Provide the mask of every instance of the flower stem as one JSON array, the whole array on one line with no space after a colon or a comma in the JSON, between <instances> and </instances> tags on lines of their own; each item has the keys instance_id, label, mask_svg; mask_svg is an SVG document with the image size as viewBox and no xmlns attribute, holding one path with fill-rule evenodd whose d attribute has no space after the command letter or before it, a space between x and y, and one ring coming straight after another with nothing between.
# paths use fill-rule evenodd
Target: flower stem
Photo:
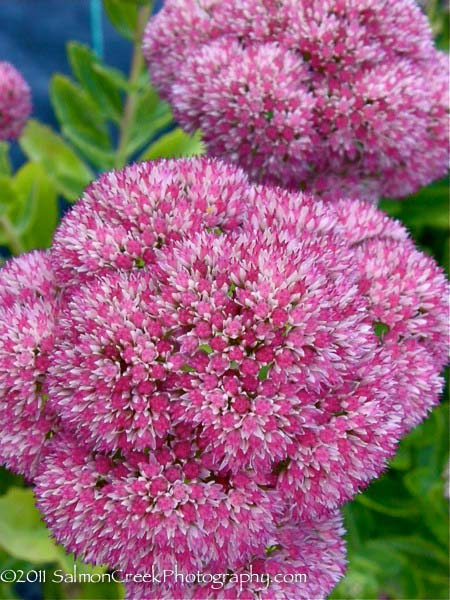
<instances>
[{"instance_id":1,"label":"flower stem","mask_svg":"<svg viewBox=\"0 0 450 600\"><path fill-rule=\"evenodd\" d=\"M133 52L130 69L129 82L131 89L128 94L125 104L123 116L119 128L119 139L115 162L115 166L118 170L127 164L127 147L129 140L130 127L133 122L135 114L139 92L136 88L144 65L144 60L141 49L143 32L152 11L152 2L147 6L143 7L139 11L137 27L134 40Z\"/></svg>"},{"instance_id":2,"label":"flower stem","mask_svg":"<svg viewBox=\"0 0 450 600\"><path fill-rule=\"evenodd\" d=\"M8 246L11 251L14 255L19 255L25 252L25 248L15 230L11 222L6 215L0 215L0 230L4 235L7 241Z\"/></svg>"}]
</instances>

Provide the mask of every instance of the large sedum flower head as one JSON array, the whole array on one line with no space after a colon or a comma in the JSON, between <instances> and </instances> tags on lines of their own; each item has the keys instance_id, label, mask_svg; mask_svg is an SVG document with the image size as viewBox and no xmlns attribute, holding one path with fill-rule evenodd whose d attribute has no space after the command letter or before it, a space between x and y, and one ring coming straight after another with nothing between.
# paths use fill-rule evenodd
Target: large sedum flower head
<instances>
[{"instance_id":1,"label":"large sedum flower head","mask_svg":"<svg viewBox=\"0 0 450 600\"><path fill-rule=\"evenodd\" d=\"M32 109L30 88L19 72L9 62L0 61L0 140L14 140L20 137L24 126L30 115Z\"/></svg>"},{"instance_id":2,"label":"large sedum flower head","mask_svg":"<svg viewBox=\"0 0 450 600\"><path fill-rule=\"evenodd\" d=\"M261 0L166 0L163 10L150 20L144 38L144 51L152 79L164 97L172 103L177 120L189 133L201 128L208 153L238 163L257 181L280 184L285 187L310 190L328 199L335 199L338 188L344 196L377 200L380 196L403 197L446 173L449 161L448 146L448 58L433 47L431 28L414 0L283 0L276 2Z\"/></svg>"},{"instance_id":3,"label":"large sedum flower head","mask_svg":"<svg viewBox=\"0 0 450 600\"><path fill-rule=\"evenodd\" d=\"M402 434L423 419L439 397L443 385L438 373L447 354L445 277L435 263L415 249L403 227L367 203L342 201L327 203L306 194L251 185L241 169L208 158L136 164L101 176L64 218L42 270L32 277L36 255L13 260L2 272L5 283L2 295L0 359L18 391L37 384L45 394L45 407L59 422L45 438L45 454L39 465L36 493L43 515L58 541L87 560L138 573L179 564L185 569L242 571L276 541L281 522L310 531L381 472ZM37 320L41 329L47 321L33 307L54 302L49 338L42 344L11 316L11 311L26 310L28 328ZM18 403L8 378L1 390L6 412L14 410L19 421L42 406L35 394ZM277 558L289 569L297 561L294 545ZM21 370L22 348L31 344L28 370ZM319 594L333 585L325 576ZM35 366L35 349L46 353Z\"/></svg>"}]
</instances>

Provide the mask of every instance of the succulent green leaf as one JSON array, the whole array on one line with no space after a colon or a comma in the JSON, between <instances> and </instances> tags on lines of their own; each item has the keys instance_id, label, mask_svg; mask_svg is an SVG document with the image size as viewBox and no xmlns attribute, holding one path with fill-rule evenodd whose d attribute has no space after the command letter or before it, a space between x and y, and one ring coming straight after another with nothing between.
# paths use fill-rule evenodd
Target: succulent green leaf
<instances>
[{"instance_id":1,"label":"succulent green leaf","mask_svg":"<svg viewBox=\"0 0 450 600\"><path fill-rule=\"evenodd\" d=\"M84 189L94 178L92 171L64 141L48 127L30 119L20 139L21 148L30 160L39 163L42 168L54 184L58 192L70 202L75 201L81 194Z\"/></svg>"},{"instance_id":2,"label":"succulent green leaf","mask_svg":"<svg viewBox=\"0 0 450 600\"><path fill-rule=\"evenodd\" d=\"M138 22L138 3L125 0L104 0L103 4L108 17L113 25L120 34L129 40L133 41Z\"/></svg>"},{"instance_id":3,"label":"succulent green leaf","mask_svg":"<svg viewBox=\"0 0 450 600\"><path fill-rule=\"evenodd\" d=\"M100 111L117 123L119 123L123 109L121 91L123 90L122 81L127 82L120 72L112 69L109 71L102 64L98 58L91 49L78 42L70 42L68 45L68 56L73 71L84 91L95 104Z\"/></svg>"},{"instance_id":4,"label":"succulent green leaf","mask_svg":"<svg viewBox=\"0 0 450 600\"><path fill-rule=\"evenodd\" d=\"M182 129L178 128L173 131L164 135L154 143L141 155L140 160L154 160L158 158L173 158L186 157L200 155L204 153L204 149L201 137L200 132L196 132L193 136L189 136Z\"/></svg>"}]
</instances>

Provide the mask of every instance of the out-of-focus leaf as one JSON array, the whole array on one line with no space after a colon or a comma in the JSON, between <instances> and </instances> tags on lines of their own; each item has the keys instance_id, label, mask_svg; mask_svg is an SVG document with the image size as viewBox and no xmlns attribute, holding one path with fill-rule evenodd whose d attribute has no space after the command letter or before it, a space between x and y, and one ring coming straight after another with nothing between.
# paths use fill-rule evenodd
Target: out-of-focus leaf
<instances>
[{"instance_id":1,"label":"out-of-focus leaf","mask_svg":"<svg viewBox=\"0 0 450 600\"><path fill-rule=\"evenodd\" d=\"M30 119L20 139L21 148L30 160L39 163L55 185L58 192L70 202L75 201L81 194L84 189L92 180L94 176L91 170L63 140L48 127Z\"/></svg>"},{"instance_id":2,"label":"out-of-focus leaf","mask_svg":"<svg viewBox=\"0 0 450 600\"><path fill-rule=\"evenodd\" d=\"M386 544L405 553L420 557L431 558L446 567L448 564L448 555L436 544L428 540L426 540L416 535L407 535L405 536L389 537L385 539Z\"/></svg>"},{"instance_id":3,"label":"out-of-focus leaf","mask_svg":"<svg viewBox=\"0 0 450 600\"><path fill-rule=\"evenodd\" d=\"M108 81L111 86L115 87L120 90L125 91L130 91L134 89L132 84L128 82L120 70L107 66L99 62L97 62L92 64L93 71L101 75L104 79Z\"/></svg>"},{"instance_id":4,"label":"out-of-focus leaf","mask_svg":"<svg viewBox=\"0 0 450 600\"><path fill-rule=\"evenodd\" d=\"M23 212L23 205L14 188L11 178L4 176L0 176L0 245L2 246L9 247L11 242L11 231L15 236L15 228L14 224ZM12 252L15 249L10 248ZM20 252L18 248L16 252Z\"/></svg>"},{"instance_id":5,"label":"out-of-focus leaf","mask_svg":"<svg viewBox=\"0 0 450 600\"><path fill-rule=\"evenodd\" d=\"M141 156L139 160L154 160L158 158L173 158L194 156L203 154L204 150L201 140L200 132L196 132L192 137L187 134L180 128L178 128L163 136L148 148Z\"/></svg>"},{"instance_id":6,"label":"out-of-focus leaf","mask_svg":"<svg viewBox=\"0 0 450 600\"><path fill-rule=\"evenodd\" d=\"M33 494L31 489L11 488L4 496L0 497L0 546L12 556L21 559L29 561L38 565L42 565L46 563L59 561L62 550L58 548L51 538L40 517L39 513L35 507Z\"/></svg>"},{"instance_id":7,"label":"out-of-focus leaf","mask_svg":"<svg viewBox=\"0 0 450 600\"><path fill-rule=\"evenodd\" d=\"M128 133L127 155L131 156L145 145L156 136L156 134L171 124L173 117L169 105L161 101L154 89L150 88L139 94L137 98L136 103L133 122Z\"/></svg>"},{"instance_id":8,"label":"out-of-focus leaf","mask_svg":"<svg viewBox=\"0 0 450 600\"><path fill-rule=\"evenodd\" d=\"M0 214L6 212L17 200L16 194L12 184L12 180L8 177L4 175L0 175Z\"/></svg>"},{"instance_id":9,"label":"out-of-focus leaf","mask_svg":"<svg viewBox=\"0 0 450 600\"><path fill-rule=\"evenodd\" d=\"M392 505L391 498L387 497L386 499L386 503L379 502L365 495L360 495L356 497L356 501L373 510L382 514L388 515L393 517L404 518L418 515L419 511L416 503L412 501L405 503L396 505Z\"/></svg>"},{"instance_id":10,"label":"out-of-focus leaf","mask_svg":"<svg viewBox=\"0 0 450 600\"><path fill-rule=\"evenodd\" d=\"M138 7L136 2L129 2L122 0L104 0L103 3L107 14L112 24L121 35L130 40L133 40L137 26L138 20Z\"/></svg>"},{"instance_id":11,"label":"out-of-focus leaf","mask_svg":"<svg viewBox=\"0 0 450 600\"><path fill-rule=\"evenodd\" d=\"M15 475L4 467L0 467L0 496L7 492L8 489L13 486L20 487L23 485L23 480L19 475Z\"/></svg>"},{"instance_id":12,"label":"out-of-focus leaf","mask_svg":"<svg viewBox=\"0 0 450 600\"><path fill-rule=\"evenodd\" d=\"M403 471L409 469L411 465L412 460L411 459L411 453L409 448L404 445L400 444L396 454L390 462L390 466L395 469Z\"/></svg>"},{"instance_id":13,"label":"out-of-focus leaf","mask_svg":"<svg viewBox=\"0 0 450 600\"><path fill-rule=\"evenodd\" d=\"M121 87L117 85L117 80L121 81L119 75L113 76L105 69L93 51L89 48L78 42L70 42L68 45L68 55L71 66L74 73L84 90L102 113L117 123L120 121L122 110L122 100L120 92Z\"/></svg>"},{"instance_id":14,"label":"out-of-focus leaf","mask_svg":"<svg viewBox=\"0 0 450 600\"><path fill-rule=\"evenodd\" d=\"M65 125L62 129L64 134L83 156L93 165L103 171L113 168L115 161L115 153L111 150L105 150L98 147L91 142L85 139L76 128L70 128Z\"/></svg>"},{"instance_id":15,"label":"out-of-focus leaf","mask_svg":"<svg viewBox=\"0 0 450 600\"><path fill-rule=\"evenodd\" d=\"M48 247L51 243L52 237L57 224L58 212L56 189L39 164L33 163L28 163L19 170L14 179L14 189L24 209L21 218L15 222L16 229L21 238L26 250Z\"/></svg>"},{"instance_id":16,"label":"out-of-focus leaf","mask_svg":"<svg viewBox=\"0 0 450 600\"><path fill-rule=\"evenodd\" d=\"M10 160L9 159L9 146L8 142L0 141L0 175L4 175L8 176L12 173Z\"/></svg>"},{"instance_id":17,"label":"out-of-focus leaf","mask_svg":"<svg viewBox=\"0 0 450 600\"><path fill-rule=\"evenodd\" d=\"M393 200L385 200L381 202L380 207L382 210L399 219L410 228L422 228L426 226L447 230L450 228L449 219L449 214L450 200L447 180L441 180L423 189L413 196L405 200L391 201Z\"/></svg>"},{"instance_id":18,"label":"out-of-focus leaf","mask_svg":"<svg viewBox=\"0 0 450 600\"><path fill-rule=\"evenodd\" d=\"M375 573L371 572L372 565L369 561L359 560L358 557L352 557L348 570L344 578L330 596L334 600L367 599L374 598L378 598L379 584Z\"/></svg>"},{"instance_id":19,"label":"out-of-focus leaf","mask_svg":"<svg viewBox=\"0 0 450 600\"><path fill-rule=\"evenodd\" d=\"M428 467L419 467L405 474L404 479L405 485L412 495L420 499L427 494L434 480L434 474Z\"/></svg>"}]
</instances>

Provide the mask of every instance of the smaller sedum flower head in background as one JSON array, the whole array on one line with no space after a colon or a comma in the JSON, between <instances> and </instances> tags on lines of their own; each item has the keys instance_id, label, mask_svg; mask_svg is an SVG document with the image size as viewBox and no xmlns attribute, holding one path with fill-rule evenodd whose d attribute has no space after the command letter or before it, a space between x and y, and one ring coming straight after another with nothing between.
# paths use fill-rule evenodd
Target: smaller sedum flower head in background
<instances>
[{"instance_id":1,"label":"smaller sedum flower head in background","mask_svg":"<svg viewBox=\"0 0 450 600\"><path fill-rule=\"evenodd\" d=\"M30 88L19 72L10 63L6 62L0 61L0 140L15 140L19 138L22 132L24 126L30 115L32 109Z\"/></svg>"},{"instance_id":2,"label":"smaller sedum flower head in background","mask_svg":"<svg viewBox=\"0 0 450 600\"><path fill-rule=\"evenodd\" d=\"M254 180L315 192L327 199L334 199L339 189L342 196L376 201L381 197L403 197L446 173L449 161L448 89L449 85L448 57L433 47L432 32L427 20L414 0L283 0L276 2L261 0L167 0L162 11L150 20L144 38L144 51L153 81L164 97L172 103L176 118L191 133L200 127L209 154L228 159L242 166Z\"/></svg>"}]
</instances>

